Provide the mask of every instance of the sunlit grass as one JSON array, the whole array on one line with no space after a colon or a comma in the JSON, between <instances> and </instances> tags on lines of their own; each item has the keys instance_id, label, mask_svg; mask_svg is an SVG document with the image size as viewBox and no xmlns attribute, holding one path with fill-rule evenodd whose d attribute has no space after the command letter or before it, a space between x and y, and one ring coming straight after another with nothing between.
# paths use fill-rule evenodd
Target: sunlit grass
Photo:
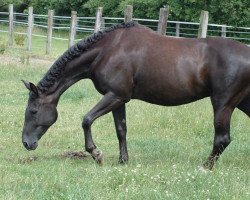
<instances>
[{"instance_id":1,"label":"sunlit grass","mask_svg":"<svg viewBox=\"0 0 250 200\"><path fill-rule=\"evenodd\" d=\"M1 182L0 193L0 199L85 199L225 199L250 199L250 141L249 136L250 128L249 118L237 110L233 115L231 128L232 142L211 172L204 173L197 170L197 166L203 162L211 151L213 138L213 114L209 99L205 99L192 104L176 107L161 107L135 100L127 104L128 145L130 160L128 164L124 166L118 164L118 143L111 113L95 121L93 125L93 137L96 144L103 152L105 157L105 163L103 167L98 166L89 155L85 160L72 159L61 156L67 151L84 151L84 142L81 124L84 115L100 100L101 96L95 89L91 81L87 80L81 81L74 85L62 96L58 106L59 116L56 124L52 126L40 141L38 149L30 152L24 149L21 143L21 135L28 92L20 80L24 79L37 83L53 62L32 58L29 64L22 64L16 57L20 55L16 49L8 49L6 53L0 56L0 108L1 112L0 127L0 178ZM62 46L57 49L54 53L60 55ZM34 40L35 44L43 44L38 40Z\"/></svg>"}]
</instances>

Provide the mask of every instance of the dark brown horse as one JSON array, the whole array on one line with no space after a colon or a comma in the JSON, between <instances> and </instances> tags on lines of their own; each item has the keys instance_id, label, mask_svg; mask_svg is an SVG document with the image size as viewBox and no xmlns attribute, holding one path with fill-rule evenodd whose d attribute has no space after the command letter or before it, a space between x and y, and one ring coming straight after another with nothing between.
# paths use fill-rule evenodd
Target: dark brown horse
<instances>
[{"instance_id":1,"label":"dark brown horse","mask_svg":"<svg viewBox=\"0 0 250 200\"><path fill-rule=\"evenodd\" d=\"M215 133L213 149L204 166L210 170L220 155L230 142L230 119L234 109L238 108L250 117L250 48L241 43L221 38L199 39L190 39L174 38L162 36L149 29L133 22L118 25L97 33L78 43L63 54L53 65L37 86L29 82L24 81L25 85L30 91L28 104L25 115L25 120L22 137L23 145L29 150L37 149L38 141L47 130L57 119L57 112L56 108L60 97L64 91L79 80L88 78L92 80L97 91L104 95L100 102L85 115L82 125L84 132L86 149L98 163L102 163L102 154L96 148L91 135L91 124L99 117L112 111L119 143L120 153L119 161L122 163L128 161L128 156L126 140L126 123L125 104L132 99L139 99L154 104L166 106L176 106L192 102L210 96L214 112L214 123Z\"/></svg>"}]
</instances>

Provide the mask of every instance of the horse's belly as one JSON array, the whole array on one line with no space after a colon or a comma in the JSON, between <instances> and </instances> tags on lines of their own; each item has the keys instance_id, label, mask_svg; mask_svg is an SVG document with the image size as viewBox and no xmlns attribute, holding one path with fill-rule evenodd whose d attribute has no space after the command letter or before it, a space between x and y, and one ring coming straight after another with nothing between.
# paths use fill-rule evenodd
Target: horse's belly
<instances>
[{"instance_id":1,"label":"horse's belly","mask_svg":"<svg viewBox=\"0 0 250 200\"><path fill-rule=\"evenodd\" d=\"M163 99L155 98L151 98L144 96L134 96L131 98L135 99L138 99L146 102L158 105L167 106L176 106L185 104L193 102L206 97L207 96L200 96L185 98L177 99L179 98L171 98Z\"/></svg>"},{"instance_id":2,"label":"horse's belly","mask_svg":"<svg viewBox=\"0 0 250 200\"><path fill-rule=\"evenodd\" d=\"M165 88L167 89L152 88L148 88L142 87L144 88L135 88L135 89L132 96L133 99L138 99L149 103L166 106L175 106L189 103L206 97L209 96L208 92L204 90L200 91L190 91L179 89L171 89Z\"/></svg>"}]
</instances>

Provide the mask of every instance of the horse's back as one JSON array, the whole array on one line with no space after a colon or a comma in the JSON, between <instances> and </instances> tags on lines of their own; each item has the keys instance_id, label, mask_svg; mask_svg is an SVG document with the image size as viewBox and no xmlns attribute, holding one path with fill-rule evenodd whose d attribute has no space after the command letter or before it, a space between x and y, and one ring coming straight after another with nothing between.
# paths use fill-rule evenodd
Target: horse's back
<instances>
[{"instance_id":1,"label":"horse's back","mask_svg":"<svg viewBox=\"0 0 250 200\"><path fill-rule=\"evenodd\" d=\"M149 29L142 26L137 26L126 29L117 30L109 34L106 41L105 48L104 47L101 59L100 56L96 73L98 78L97 90L99 86L99 91L112 90L122 95L126 93L127 98L134 98L143 100L152 103L164 105L178 105L191 102L211 95L211 93L224 91L233 84L234 81L239 82L244 82L250 76L250 48L243 44L231 40L220 38L196 39L175 38L162 36Z\"/></svg>"}]
</instances>

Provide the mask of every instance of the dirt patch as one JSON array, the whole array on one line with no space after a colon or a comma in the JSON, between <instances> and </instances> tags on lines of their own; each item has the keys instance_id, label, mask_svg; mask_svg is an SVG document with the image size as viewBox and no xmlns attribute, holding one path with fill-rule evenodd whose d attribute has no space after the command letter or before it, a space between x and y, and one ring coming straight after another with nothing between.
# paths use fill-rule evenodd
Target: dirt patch
<instances>
[{"instance_id":1,"label":"dirt patch","mask_svg":"<svg viewBox=\"0 0 250 200\"><path fill-rule=\"evenodd\" d=\"M60 155L60 157L65 158L75 159L84 160L88 158L88 156L85 152L81 151L67 151L69 152L64 152L64 153ZM18 158L18 163L21 164L29 164L33 162L38 160L38 157L36 156L27 156L29 157L24 157ZM55 156L58 157L58 156L59 155Z\"/></svg>"},{"instance_id":2,"label":"dirt patch","mask_svg":"<svg viewBox=\"0 0 250 200\"><path fill-rule=\"evenodd\" d=\"M62 156L67 158L78 159L84 160L87 159L88 155L87 157L87 153L86 155L83 151L75 152L77 151L72 151L68 152L65 152Z\"/></svg>"},{"instance_id":3,"label":"dirt patch","mask_svg":"<svg viewBox=\"0 0 250 200\"><path fill-rule=\"evenodd\" d=\"M23 158L19 158L18 161L19 164L28 164L33 162L39 159L38 158L37 156L28 156L30 157Z\"/></svg>"}]
</instances>

